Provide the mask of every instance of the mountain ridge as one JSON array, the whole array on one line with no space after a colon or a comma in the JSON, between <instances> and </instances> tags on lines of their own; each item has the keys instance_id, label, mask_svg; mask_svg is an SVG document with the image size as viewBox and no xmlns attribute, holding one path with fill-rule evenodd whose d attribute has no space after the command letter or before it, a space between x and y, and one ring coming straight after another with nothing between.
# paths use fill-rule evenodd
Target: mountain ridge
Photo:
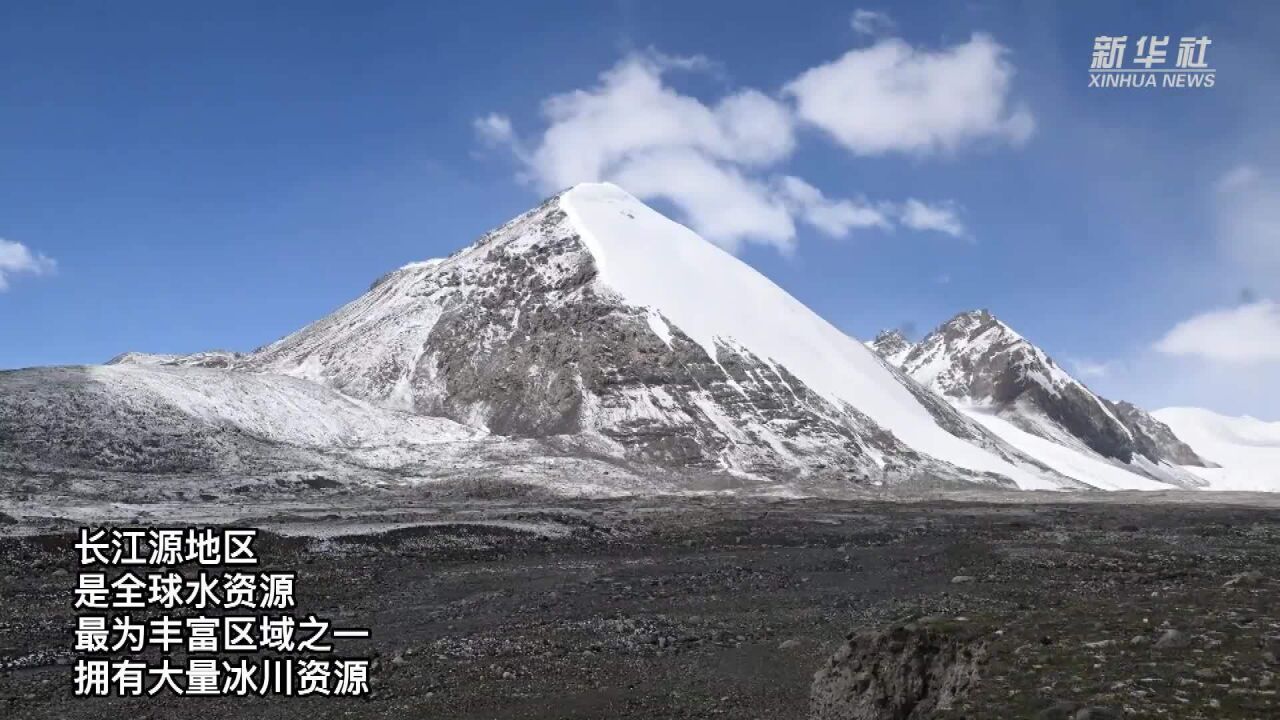
<instances>
[{"instance_id":1,"label":"mountain ridge","mask_svg":"<svg viewBox=\"0 0 1280 720\"><path fill-rule=\"evenodd\" d=\"M1066 372L1044 351L984 308L958 313L914 344L897 333L884 331L870 345L922 385L947 399L954 405L973 414L986 413L1011 424L1017 431L1122 465L1128 471L1162 483L1187 486L1203 485L1199 477L1182 469L1184 465L1202 467L1206 462L1161 422L1133 404L1105 399ZM986 420L989 429L1004 429L992 420ZM1034 442L1017 436L1023 444ZM1015 436L1005 430L1006 439Z\"/></svg>"},{"instance_id":2,"label":"mountain ridge","mask_svg":"<svg viewBox=\"0 0 1280 720\"><path fill-rule=\"evenodd\" d=\"M1078 487L930 395L744 263L610 184L582 184L551 198L447 257L409 264L378 278L366 293L321 319L251 353L206 353L189 356L123 355L113 367L219 368L228 372L279 375L305 380L386 411L443 418L494 436L531 439L580 436L620 458L645 466L720 472L784 481L806 478L855 485L970 482L1023 487Z\"/></svg>"},{"instance_id":3,"label":"mountain ridge","mask_svg":"<svg viewBox=\"0 0 1280 720\"><path fill-rule=\"evenodd\" d=\"M226 433L324 463L331 445L347 465L430 476L449 471L433 457L456 458L457 446L483 443L488 454L540 467L530 481L554 484L555 469L573 457L592 458L618 470L611 481L645 488L644 476L692 477L698 473L806 489L973 484L1043 489L1195 487L1207 481L1180 466L1206 463L1168 427L1138 407L1101 398L1057 366L1047 354L986 311L961 313L915 344L895 330L864 344L836 329L759 272L612 185L587 183L553 196L446 257L410 263L377 278L365 293L320 319L250 353L212 351L183 356L123 353L101 368L45 380L51 397L41 397L39 374L0 375L0 386L23 388L0 403L0 442L19 437L29 451L65 441L62 456L82 458L84 448L124 443L129 452L104 454L115 470L132 471L173 446L175 457L232 457L201 449ZM89 423L90 436L42 434L38 428L74 426L76 418L92 412L115 417L159 448L138 444L103 425ZM307 412L274 415L253 393ZM156 434L148 424L170 423L182 432Z\"/></svg>"}]
</instances>

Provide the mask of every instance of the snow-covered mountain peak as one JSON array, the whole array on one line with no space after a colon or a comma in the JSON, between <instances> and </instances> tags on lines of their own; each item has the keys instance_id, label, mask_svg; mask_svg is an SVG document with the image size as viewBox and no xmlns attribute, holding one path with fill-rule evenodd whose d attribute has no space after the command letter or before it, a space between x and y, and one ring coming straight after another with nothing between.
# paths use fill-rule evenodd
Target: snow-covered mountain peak
<instances>
[{"instance_id":1,"label":"snow-covered mountain peak","mask_svg":"<svg viewBox=\"0 0 1280 720\"><path fill-rule=\"evenodd\" d=\"M1116 478L1135 473L1167 483L1196 485L1198 480L1175 466L1204 464L1202 459L1161 422L1130 403L1114 403L1098 395L1065 371L1044 351L986 309L960 313L931 332L904 355L882 354L914 379L944 397L1010 441L1037 456L1065 451L1076 466L1088 466L1093 474L1115 472L1104 463L1111 460L1122 464L1125 470ZM1056 449L1044 441L1062 446Z\"/></svg>"},{"instance_id":2,"label":"snow-covered mountain peak","mask_svg":"<svg viewBox=\"0 0 1280 720\"><path fill-rule=\"evenodd\" d=\"M747 264L610 183L586 183L569 188L442 260L409 265L391 273L346 307L248 357L245 368L306 378L384 407L446 417L498 434L536 437L597 432L630 454L681 465L698 464L773 475L818 469L866 479L917 472L927 463L939 477L960 474L1042 487L1059 484L955 412L886 368L868 349L830 324Z\"/></svg>"},{"instance_id":3,"label":"snow-covered mountain peak","mask_svg":"<svg viewBox=\"0 0 1280 720\"><path fill-rule=\"evenodd\" d=\"M1064 385L1073 387L1081 385L1058 366L1046 353L986 309L963 312L944 323L919 342L900 362L901 367L920 382L942 394L981 403L986 401L1005 402L1012 400L1013 386L994 382L1001 374L1009 381L1038 383L1048 392L1058 392Z\"/></svg>"},{"instance_id":4,"label":"snow-covered mountain peak","mask_svg":"<svg viewBox=\"0 0 1280 720\"><path fill-rule=\"evenodd\" d=\"M102 368L60 368L0 373L0 436L14 438L18 465L55 458L112 471L235 471L240 468L297 469L300 465L447 472L463 454L493 451L541 459L592 458L596 462L646 476L659 466L675 488L688 476L719 483L789 481L778 490L865 484L978 482L1027 488L1163 488L1204 482L1177 465L1205 465L1166 425L1133 405L1107 402L1070 376L1041 350L985 309L959 314L915 344L894 330L865 345L839 330L752 267L609 183L587 183L563 191L446 257L410 263L387 273L347 306L278 341L248 354L217 352L176 355L124 354ZM1197 421L1238 446L1273 430Z\"/></svg>"}]
</instances>

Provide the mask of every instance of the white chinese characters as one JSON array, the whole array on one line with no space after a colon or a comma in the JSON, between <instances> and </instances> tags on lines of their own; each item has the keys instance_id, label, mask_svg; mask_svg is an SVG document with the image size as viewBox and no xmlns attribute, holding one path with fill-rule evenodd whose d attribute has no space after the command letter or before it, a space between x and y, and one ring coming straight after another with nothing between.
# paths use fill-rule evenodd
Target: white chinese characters
<instances>
[{"instance_id":1,"label":"white chinese characters","mask_svg":"<svg viewBox=\"0 0 1280 720\"><path fill-rule=\"evenodd\" d=\"M1215 86L1216 72L1209 64L1205 55L1213 40L1206 36L1180 36L1171 67L1169 63L1171 36L1137 35L1132 44L1133 55L1129 57L1130 35L1098 35L1094 39L1090 65L1090 87L1144 87L1209 88Z\"/></svg>"}]
</instances>

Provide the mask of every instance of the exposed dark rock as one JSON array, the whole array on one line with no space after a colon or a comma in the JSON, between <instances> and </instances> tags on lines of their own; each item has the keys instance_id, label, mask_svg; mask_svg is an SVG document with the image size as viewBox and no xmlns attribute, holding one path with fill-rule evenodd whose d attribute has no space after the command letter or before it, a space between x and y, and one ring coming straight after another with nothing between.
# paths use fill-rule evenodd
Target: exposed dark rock
<instances>
[{"instance_id":1,"label":"exposed dark rock","mask_svg":"<svg viewBox=\"0 0 1280 720\"><path fill-rule=\"evenodd\" d=\"M828 660L827 665L816 674L811 692L811 720L918 720L929 717L936 710L948 708L967 693L978 681L980 668L986 656L986 643L970 631L933 625L907 624L881 631L865 632L854 635Z\"/></svg>"},{"instance_id":2,"label":"exposed dark rock","mask_svg":"<svg viewBox=\"0 0 1280 720\"><path fill-rule=\"evenodd\" d=\"M913 349L914 344L910 342L900 330L882 330L868 345L873 350L890 362L896 365Z\"/></svg>"},{"instance_id":3,"label":"exposed dark rock","mask_svg":"<svg viewBox=\"0 0 1280 720\"><path fill-rule=\"evenodd\" d=\"M1110 402L1112 408L1120 419L1133 434L1139 452L1147 458L1157 462L1162 460L1178 465L1205 467L1215 466L1200 457L1185 443L1178 438L1168 426L1140 408L1126 401Z\"/></svg>"},{"instance_id":4,"label":"exposed dark rock","mask_svg":"<svg viewBox=\"0 0 1280 720\"><path fill-rule=\"evenodd\" d=\"M1173 434L1169 427L1130 403L1105 400L1062 369L1045 352L985 310L960 313L912 346L893 332L883 333L871 344L886 360L934 392L960 402L984 404L1025 431L1058 442L1063 436L1075 438L1099 455L1130 465L1132 471L1177 485L1199 485L1203 482L1175 465L1206 466L1206 462ZM1146 467L1133 462L1140 457L1150 461Z\"/></svg>"}]
</instances>

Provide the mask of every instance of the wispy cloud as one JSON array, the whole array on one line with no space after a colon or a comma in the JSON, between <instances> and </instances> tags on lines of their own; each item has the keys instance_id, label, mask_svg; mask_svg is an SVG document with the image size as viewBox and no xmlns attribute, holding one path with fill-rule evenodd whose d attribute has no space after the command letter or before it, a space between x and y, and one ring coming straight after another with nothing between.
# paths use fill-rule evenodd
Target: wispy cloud
<instances>
[{"instance_id":1,"label":"wispy cloud","mask_svg":"<svg viewBox=\"0 0 1280 720\"><path fill-rule=\"evenodd\" d=\"M1216 184L1214 196L1216 223L1216 238L1225 260L1234 271L1267 294L1280 294L1280 180L1252 165L1239 166L1224 174Z\"/></svg>"},{"instance_id":2,"label":"wispy cloud","mask_svg":"<svg viewBox=\"0 0 1280 720\"><path fill-rule=\"evenodd\" d=\"M1071 358L1068 362L1076 376L1085 379L1096 379L1109 377L1112 373L1113 367L1113 363L1096 361L1085 358Z\"/></svg>"},{"instance_id":3,"label":"wispy cloud","mask_svg":"<svg viewBox=\"0 0 1280 720\"><path fill-rule=\"evenodd\" d=\"M1179 323L1155 344L1155 349L1165 354L1198 357L1214 361L1230 363L1256 363L1280 360L1280 305L1267 299L1232 308L1201 313Z\"/></svg>"},{"instance_id":4,"label":"wispy cloud","mask_svg":"<svg viewBox=\"0 0 1280 720\"><path fill-rule=\"evenodd\" d=\"M784 176L779 183L781 194L794 212L806 222L829 236L840 237L848 234L852 229L876 227L889 230L893 224L885 212L862 199L854 200L849 199L833 200L826 197L821 191L798 177Z\"/></svg>"},{"instance_id":5,"label":"wispy cloud","mask_svg":"<svg viewBox=\"0 0 1280 720\"><path fill-rule=\"evenodd\" d=\"M955 237L966 237L966 229L959 216L959 207L956 203L950 202L931 204L912 198L901 205L899 216L902 225L911 229L936 231Z\"/></svg>"},{"instance_id":6,"label":"wispy cloud","mask_svg":"<svg viewBox=\"0 0 1280 720\"><path fill-rule=\"evenodd\" d=\"M509 118L496 112L473 120L473 127L478 137L487 144L495 145L511 143L515 137L512 125Z\"/></svg>"},{"instance_id":7,"label":"wispy cloud","mask_svg":"<svg viewBox=\"0 0 1280 720\"><path fill-rule=\"evenodd\" d=\"M875 35L893 30L896 25L890 16L884 12L859 8L854 10L851 19L851 27L856 33L864 35Z\"/></svg>"},{"instance_id":8,"label":"wispy cloud","mask_svg":"<svg viewBox=\"0 0 1280 720\"><path fill-rule=\"evenodd\" d=\"M56 269L56 263L53 259L32 251L24 245L15 241L11 241L0 238L0 292L7 290L10 285L11 277L18 274L45 275L53 273Z\"/></svg>"}]
</instances>

